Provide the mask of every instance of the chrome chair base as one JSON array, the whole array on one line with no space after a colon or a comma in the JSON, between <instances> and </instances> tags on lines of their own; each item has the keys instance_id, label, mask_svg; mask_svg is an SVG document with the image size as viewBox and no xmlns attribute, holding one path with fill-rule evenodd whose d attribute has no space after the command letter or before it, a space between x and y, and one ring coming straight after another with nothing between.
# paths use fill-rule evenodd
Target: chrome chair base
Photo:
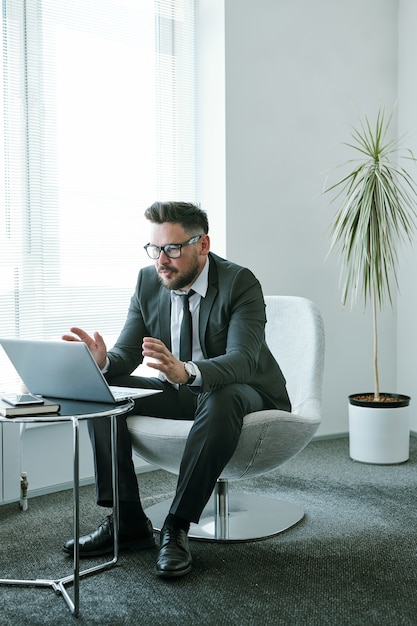
<instances>
[{"instance_id":1,"label":"chrome chair base","mask_svg":"<svg viewBox=\"0 0 417 626\"><path fill-rule=\"evenodd\" d=\"M258 540L273 536L285 531L300 522L304 516L304 511L299 506L287 501L251 495L238 494L228 495L227 482L220 480L216 486L215 492L205 508L198 524L191 524L189 538L197 540L223 542L239 542ZM168 512L171 501L164 500L146 509L146 513L151 520L156 531L160 530Z\"/></svg>"}]
</instances>

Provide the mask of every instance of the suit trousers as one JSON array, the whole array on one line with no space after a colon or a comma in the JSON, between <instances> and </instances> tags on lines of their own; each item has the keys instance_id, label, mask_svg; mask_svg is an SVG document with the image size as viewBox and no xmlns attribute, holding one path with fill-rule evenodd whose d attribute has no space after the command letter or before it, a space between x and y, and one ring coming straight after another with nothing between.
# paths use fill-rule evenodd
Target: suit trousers
<instances>
[{"instance_id":1,"label":"suit trousers","mask_svg":"<svg viewBox=\"0 0 417 626\"><path fill-rule=\"evenodd\" d=\"M240 435L244 415L256 411L271 408L257 391L246 384L231 384L209 392L196 393L186 388L186 403L176 387L159 379L134 376L123 376L110 379L109 383L114 385L160 389L164 392L137 400L131 413L174 419L188 419L194 422L189 434L181 463L176 492L169 512L191 522L197 523L206 504L212 493L217 480L235 450ZM90 421L88 425L93 450L95 467L97 503L102 506L111 507L113 503L111 461L111 430L109 417ZM125 416L119 416L117 432L119 483L119 501L134 503L140 501L139 490L132 457L132 443Z\"/></svg>"}]
</instances>

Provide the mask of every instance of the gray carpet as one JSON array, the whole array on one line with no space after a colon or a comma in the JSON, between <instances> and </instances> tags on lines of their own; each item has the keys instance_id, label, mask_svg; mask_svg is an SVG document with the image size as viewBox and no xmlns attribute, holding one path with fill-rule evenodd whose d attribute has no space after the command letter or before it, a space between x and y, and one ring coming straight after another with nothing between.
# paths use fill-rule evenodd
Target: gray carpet
<instances>
[{"instance_id":1,"label":"gray carpet","mask_svg":"<svg viewBox=\"0 0 417 626\"><path fill-rule=\"evenodd\" d=\"M80 624L165 626L194 625L298 625L302 626L351 625L417 625L417 439L412 437L410 461L402 465L378 466L356 463L349 458L347 438L313 441L302 453L278 470L262 477L232 485L231 489L294 501L305 509L305 518L295 527L280 535L262 541L234 544L192 543L194 566L191 575L173 582L158 579L153 572L156 550L123 554L117 568L80 580L81 607L78 619L71 616L63 599L49 589L2 586L0 590L0 625ZM21 513L16 503L0 507L0 577L59 577L71 572L72 562L61 553L60 546L72 533L72 492L68 491L30 499L28 512ZM176 478L161 471L140 475L142 495L147 506L173 494ZM93 487L81 488L81 533L88 532L96 527L104 513L93 504Z\"/></svg>"}]
</instances>

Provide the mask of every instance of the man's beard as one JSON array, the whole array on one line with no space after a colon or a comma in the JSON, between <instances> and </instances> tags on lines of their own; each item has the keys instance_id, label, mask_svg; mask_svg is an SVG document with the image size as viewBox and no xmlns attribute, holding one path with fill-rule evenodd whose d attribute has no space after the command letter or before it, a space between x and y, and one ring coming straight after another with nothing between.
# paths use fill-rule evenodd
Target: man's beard
<instances>
[{"instance_id":1,"label":"man's beard","mask_svg":"<svg viewBox=\"0 0 417 626\"><path fill-rule=\"evenodd\" d=\"M163 269L171 271L174 274L178 274L178 270L168 265L160 265L157 271L159 279L162 285L168 289L173 290L180 290L194 282L194 281L198 275L198 263L196 258L193 264L186 273L183 273L172 278L168 281L165 281L164 277L160 275L159 270Z\"/></svg>"}]
</instances>

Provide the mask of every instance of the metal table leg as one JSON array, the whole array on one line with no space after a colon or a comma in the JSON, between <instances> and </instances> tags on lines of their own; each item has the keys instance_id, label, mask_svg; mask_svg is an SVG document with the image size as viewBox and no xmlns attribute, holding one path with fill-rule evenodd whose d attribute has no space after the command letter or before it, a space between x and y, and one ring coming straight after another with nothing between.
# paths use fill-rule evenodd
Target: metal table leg
<instances>
[{"instance_id":1,"label":"metal table leg","mask_svg":"<svg viewBox=\"0 0 417 626\"><path fill-rule=\"evenodd\" d=\"M73 418L74 430L74 503L73 507L74 513L74 575L62 578L55 582L54 588L62 594L71 612L77 617L79 613L79 581L81 577L84 577L115 566L118 560L119 544L118 540L119 524L119 500L118 477L117 448L117 425L116 416L111 415L111 443L112 465L113 501L113 517L114 545L113 558L105 563L84 570L80 572L79 567L80 560L79 555L79 427L77 418ZM74 582L74 600L72 601L64 585Z\"/></svg>"},{"instance_id":2,"label":"metal table leg","mask_svg":"<svg viewBox=\"0 0 417 626\"><path fill-rule=\"evenodd\" d=\"M111 444L112 466L113 500L114 542L113 558L105 563L80 571L79 542L79 419L75 416L71 417L73 428L73 496L74 538L74 555L73 574L56 579L0 579L0 584L7 585L50 587L58 594L62 595L70 611L76 618L79 614L79 582L81 578L115 566L118 560L119 548L118 534L119 530L119 498L117 452L117 421L115 415L111 415ZM73 583L73 600L64 586Z\"/></svg>"}]
</instances>

